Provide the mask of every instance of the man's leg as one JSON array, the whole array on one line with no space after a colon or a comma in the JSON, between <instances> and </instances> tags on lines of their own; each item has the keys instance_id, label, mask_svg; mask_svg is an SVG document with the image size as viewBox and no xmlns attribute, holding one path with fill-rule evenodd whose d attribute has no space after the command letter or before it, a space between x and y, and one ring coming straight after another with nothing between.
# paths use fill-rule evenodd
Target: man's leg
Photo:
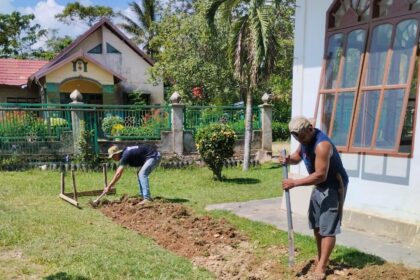
<instances>
[{"instance_id":1,"label":"man's leg","mask_svg":"<svg viewBox=\"0 0 420 280\"><path fill-rule=\"evenodd\" d=\"M314 231L314 236L316 241L317 249L317 256L315 260L315 266L317 266L321 256L321 245L322 237L319 233L319 228L316 228L312 231Z\"/></svg>"},{"instance_id":2,"label":"man's leg","mask_svg":"<svg viewBox=\"0 0 420 280\"><path fill-rule=\"evenodd\" d=\"M138 169L137 175L138 179L139 193L140 198L143 198L142 185L141 187L140 174L141 169L142 168Z\"/></svg>"},{"instance_id":3,"label":"man's leg","mask_svg":"<svg viewBox=\"0 0 420 280\"><path fill-rule=\"evenodd\" d=\"M151 200L151 198L149 186L149 177L148 177L153 170L158 164L160 160L160 156L159 158L151 158L146 161L143 166L140 170L139 175L139 179L141 186L142 190L143 198L147 200Z\"/></svg>"},{"instance_id":4,"label":"man's leg","mask_svg":"<svg viewBox=\"0 0 420 280\"><path fill-rule=\"evenodd\" d=\"M321 254L320 254L318 263L315 269L316 274L317 273L325 273L328 265L329 258L335 246L336 238L335 236L321 236Z\"/></svg>"}]
</instances>

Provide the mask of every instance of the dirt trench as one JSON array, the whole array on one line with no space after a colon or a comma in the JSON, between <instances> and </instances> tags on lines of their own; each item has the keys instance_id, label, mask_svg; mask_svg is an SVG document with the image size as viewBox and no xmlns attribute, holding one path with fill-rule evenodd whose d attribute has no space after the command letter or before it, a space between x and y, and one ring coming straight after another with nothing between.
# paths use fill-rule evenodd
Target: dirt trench
<instances>
[{"instance_id":1,"label":"dirt trench","mask_svg":"<svg viewBox=\"0 0 420 280\"><path fill-rule=\"evenodd\" d=\"M152 238L156 243L180 256L190 259L193 264L213 272L217 278L222 280L245 279L306 279L314 267L313 262L309 261L298 265L291 271L286 267L282 266L279 261L281 257L287 256L288 252L287 247L272 247L264 249L263 254L256 254L253 243L224 219L217 220L207 216L196 216L191 210L179 203L173 203L164 199L155 199L153 203L139 204L141 199L124 196L115 201L103 200L99 210L122 226ZM327 272L327 279L413 279L420 279L420 270L408 269L400 265L394 265L386 263L382 265L372 265L359 269L332 262Z\"/></svg>"}]
</instances>

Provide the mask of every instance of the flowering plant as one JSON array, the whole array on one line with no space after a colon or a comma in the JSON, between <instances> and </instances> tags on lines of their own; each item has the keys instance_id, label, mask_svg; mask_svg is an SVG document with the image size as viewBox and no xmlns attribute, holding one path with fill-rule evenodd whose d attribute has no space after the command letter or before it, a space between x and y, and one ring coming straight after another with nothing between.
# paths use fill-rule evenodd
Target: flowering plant
<instances>
[{"instance_id":1,"label":"flowering plant","mask_svg":"<svg viewBox=\"0 0 420 280\"><path fill-rule=\"evenodd\" d=\"M118 123L119 124L115 124L112 126L111 133L112 136L119 136L122 131L124 130L124 126L123 125Z\"/></svg>"}]
</instances>

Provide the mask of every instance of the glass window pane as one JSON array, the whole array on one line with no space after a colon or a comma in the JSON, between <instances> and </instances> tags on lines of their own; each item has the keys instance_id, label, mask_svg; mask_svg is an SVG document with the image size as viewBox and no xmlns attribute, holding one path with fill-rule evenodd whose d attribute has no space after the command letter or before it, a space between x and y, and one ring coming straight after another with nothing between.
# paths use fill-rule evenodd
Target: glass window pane
<instances>
[{"instance_id":1,"label":"glass window pane","mask_svg":"<svg viewBox=\"0 0 420 280\"><path fill-rule=\"evenodd\" d=\"M322 97L322 106L321 125L321 129L324 133L328 134L329 132L330 123L334 104L334 95L332 94L324 94L320 97Z\"/></svg>"},{"instance_id":2,"label":"glass window pane","mask_svg":"<svg viewBox=\"0 0 420 280\"><path fill-rule=\"evenodd\" d=\"M351 0L343 0L336 12L333 12L332 15L334 18L334 27L341 27L342 23L342 20L345 15L351 7Z\"/></svg>"},{"instance_id":3,"label":"glass window pane","mask_svg":"<svg viewBox=\"0 0 420 280\"><path fill-rule=\"evenodd\" d=\"M418 59L416 56L416 60L414 68L413 78L411 82L410 92L407 106L405 110L405 115L402 133L400 143L399 152L407 153L411 152L412 143L414 130L414 119L416 107L417 102L416 101L418 69Z\"/></svg>"},{"instance_id":4,"label":"glass window pane","mask_svg":"<svg viewBox=\"0 0 420 280\"><path fill-rule=\"evenodd\" d=\"M338 101L336 109L335 119L334 120L333 131L331 139L336 146L346 146L348 137L349 135L351 118L352 116L353 107L355 96L354 92L343 92L338 95Z\"/></svg>"},{"instance_id":5,"label":"glass window pane","mask_svg":"<svg viewBox=\"0 0 420 280\"><path fill-rule=\"evenodd\" d=\"M345 56L341 86L343 88L352 88L357 86L356 84L359 76L359 72L362 54L363 54L365 50L366 32L365 30L355 30L348 35L348 39L347 46L345 52Z\"/></svg>"},{"instance_id":6,"label":"glass window pane","mask_svg":"<svg viewBox=\"0 0 420 280\"><path fill-rule=\"evenodd\" d=\"M379 8L379 14L381 17L386 16L388 15L389 11L389 7L393 4L394 0L380 0L382 1L378 2ZM398 0L396 1L400 1L402 0Z\"/></svg>"},{"instance_id":7,"label":"glass window pane","mask_svg":"<svg viewBox=\"0 0 420 280\"><path fill-rule=\"evenodd\" d=\"M336 84L339 66L340 60L342 53L343 38L343 34L335 34L329 38L328 48L326 56L326 65L324 85L323 88L326 89L331 89L336 87Z\"/></svg>"},{"instance_id":8,"label":"glass window pane","mask_svg":"<svg viewBox=\"0 0 420 280\"><path fill-rule=\"evenodd\" d=\"M410 62L413 56L413 50L416 45L417 27L417 20L405 20L398 24L396 32L395 40L393 46L393 52L389 74L388 79L388 84L403 84L407 83Z\"/></svg>"},{"instance_id":9,"label":"glass window pane","mask_svg":"<svg viewBox=\"0 0 420 280\"><path fill-rule=\"evenodd\" d=\"M353 0L352 3L353 6L356 12L359 16L362 22L363 21L369 19L370 11L370 2L369 0Z\"/></svg>"},{"instance_id":10,"label":"glass window pane","mask_svg":"<svg viewBox=\"0 0 420 280\"><path fill-rule=\"evenodd\" d=\"M396 144L397 139L399 139L397 135L399 128L401 112L403 104L404 96L404 89L398 89L396 90L387 90L384 94L384 98L380 115L380 119L377 136L376 137L376 148L381 149L386 149L393 150Z\"/></svg>"},{"instance_id":11,"label":"glass window pane","mask_svg":"<svg viewBox=\"0 0 420 280\"><path fill-rule=\"evenodd\" d=\"M412 4L412 10L419 10L420 8L420 0L409 0L410 4Z\"/></svg>"},{"instance_id":12,"label":"glass window pane","mask_svg":"<svg viewBox=\"0 0 420 280\"><path fill-rule=\"evenodd\" d=\"M384 24L374 28L372 36L372 40L369 53L369 59L368 63L366 79L365 84L369 86L382 85L384 72L386 61L387 56L387 52L390 46L391 41L392 29L392 24Z\"/></svg>"},{"instance_id":13,"label":"glass window pane","mask_svg":"<svg viewBox=\"0 0 420 280\"><path fill-rule=\"evenodd\" d=\"M380 93L380 91L367 91L363 92L359 101L359 108L356 128L355 129L355 135L353 143L353 147L367 148L371 147L371 143L375 122Z\"/></svg>"}]
</instances>

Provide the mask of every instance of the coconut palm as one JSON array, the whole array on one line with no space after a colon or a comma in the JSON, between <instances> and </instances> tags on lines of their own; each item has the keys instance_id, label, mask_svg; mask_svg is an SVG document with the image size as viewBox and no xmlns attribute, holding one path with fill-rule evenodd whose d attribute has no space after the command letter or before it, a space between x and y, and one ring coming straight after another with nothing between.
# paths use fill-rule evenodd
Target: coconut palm
<instances>
[{"instance_id":1,"label":"coconut palm","mask_svg":"<svg viewBox=\"0 0 420 280\"><path fill-rule=\"evenodd\" d=\"M245 92L246 98L245 132L244 151L244 159L243 170L247 170L249 166L251 137L252 133L252 101L253 93L260 84L268 79L273 70L275 64L277 48L277 43L275 35L273 12L274 5L273 1L261 0L214 0L209 6L206 15L209 24L215 31L215 22L217 13L220 13L220 20L228 21L230 25L229 55L234 71L235 76L238 80L241 86L241 90Z\"/></svg>"},{"instance_id":2,"label":"coconut palm","mask_svg":"<svg viewBox=\"0 0 420 280\"><path fill-rule=\"evenodd\" d=\"M157 18L156 12L157 6L157 0L141 0L139 5L137 2L133 1L129 3L130 10L134 12L136 19L134 20L120 12L118 15L122 18L125 22L118 24L123 30L132 35L132 41L138 45L142 45L146 52L153 57L153 51L150 47L150 42L154 35L153 24Z\"/></svg>"}]
</instances>

